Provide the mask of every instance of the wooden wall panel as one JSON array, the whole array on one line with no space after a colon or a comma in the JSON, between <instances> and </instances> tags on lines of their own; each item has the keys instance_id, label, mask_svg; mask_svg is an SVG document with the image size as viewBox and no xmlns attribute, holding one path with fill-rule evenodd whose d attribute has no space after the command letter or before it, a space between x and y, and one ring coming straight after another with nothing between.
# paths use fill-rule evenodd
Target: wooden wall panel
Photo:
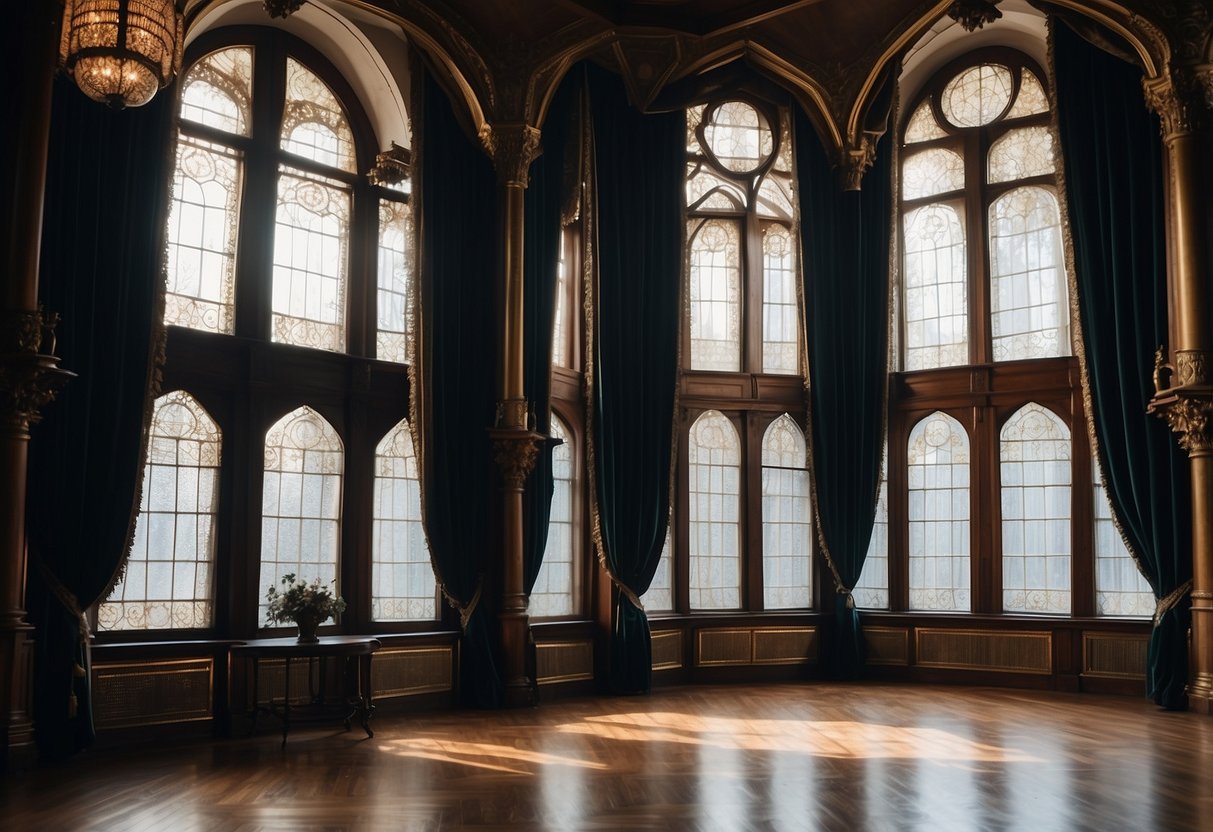
<instances>
[{"instance_id":1,"label":"wooden wall panel","mask_svg":"<svg viewBox=\"0 0 1213 832\"><path fill-rule=\"evenodd\" d=\"M592 640L579 640L542 643L536 643L536 681L540 685L586 680L592 680L594 676L594 653Z\"/></svg>"},{"instance_id":2,"label":"wooden wall panel","mask_svg":"<svg viewBox=\"0 0 1213 832\"><path fill-rule=\"evenodd\" d=\"M926 667L1048 674L1052 672L1052 638L1049 632L960 630L921 628L916 630L916 665Z\"/></svg>"},{"instance_id":3,"label":"wooden wall panel","mask_svg":"<svg viewBox=\"0 0 1213 832\"><path fill-rule=\"evenodd\" d=\"M755 629L752 633L752 660L754 664L805 664L816 660L818 647L817 642L817 630L813 627L792 627L788 628Z\"/></svg>"},{"instance_id":4,"label":"wooden wall panel","mask_svg":"<svg viewBox=\"0 0 1213 832\"><path fill-rule=\"evenodd\" d=\"M1130 634L1083 632L1083 675L1119 678L1144 679L1146 674L1146 662L1149 637Z\"/></svg>"},{"instance_id":5,"label":"wooden wall panel","mask_svg":"<svg viewBox=\"0 0 1213 832\"><path fill-rule=\"evenodd\" d=\"M678 630L652 632L652 667L654 671L678 669L683 668L683 632Z\"/></svg>"},{"instance_id":6,"label":"wooden wall panel","mask_svg":"<svg viewBox=\"0 0 1213 832\"><path fill-rule=\"evenodd\" d=\"M93 712L97 730L207 720L213 717L213 661L209 658L170 660L94 664L93 669Z\"/></svg>"},{"instance_id":7,"label":"wooden wall panel","mask_svg":"<svg viewBox=\"0 0 1213 832\"><path fill-rule=\"evenodd\" d=\"M867 662L873 665L905 666L909 664L909 629L900 627L887 627L865 626L863 630L868 651Z\"/></svg>"},{"instance_id":8,"label":"wooden wall panel","mask_svg":"<svg viewBox=\"0 0 1213 832\"><path fill-rule=\"evenodd\" d=\"M705 629L697 630L695 662L696 666L743 665L752 663L752 630L748 628L744 629Z\"/></svg>"},{"instance_id":9,"label":"wooden wall panel","mask_svg":"<svg viewBox=\"0 0 1213 832\"><path fill-rule=\"evenodd\" d=\"M371 667L371 683L373 696L375 700L454 690L455 652L453 646L440 646L409 648L382 648L374 654Z\"/></svg>"}]
</instances>

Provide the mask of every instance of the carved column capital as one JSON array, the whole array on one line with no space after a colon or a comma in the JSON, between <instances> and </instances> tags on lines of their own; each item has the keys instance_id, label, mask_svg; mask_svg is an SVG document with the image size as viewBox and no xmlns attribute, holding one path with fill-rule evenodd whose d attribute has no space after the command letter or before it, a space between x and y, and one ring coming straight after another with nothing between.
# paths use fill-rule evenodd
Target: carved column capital
<instances>
[{"instance_id":1,"label":"carved column capital","mask_svg":"<svg viewBox=\"0 0 1213 832\"><path fill-rule=\"evenodd\" d=\"M506 428L490 429L494 460L502 472L504 485L508 490L521 491L527 478L533 469L544 440L542 435L529 430Z\"/></svg>"},{"instance_id":2,"label":"carved column capital","mask_svg":"<svg viewBox=\"0 0 1213 832\"><path fill-rule=\"evenodd\" d=\"M1213 65L1193 66L1194 65L1171 66L1166 74L1143 80L1143 89L1147 105L1159 115L1164 139L1169 140L1195 132L1208 123L1210 112L1213 108Z\"/></svg>"},{"instance_id":3,"label":"carved column capital","mask_svg":"<svg viewBox=\"0 0 1213 832\"><path fill-rule=\"evenodd\" d=\"M486 152L493 161L499 183L506 186L527 187L530 165L541 153L541 130L524 123L486 124L479 130L479 137Z\"/></svg>"},{"instance_id":4,"label":"carved column capital","mask_svg":"<svg viewBox=\"0 0 1213 832\"><path fill-rule=\"evenodd\" d=\"M1172 431L1176 433L1179 445L1192 456L1213 456L1213 388L1206 386L1172 388L1163 395L1155 397L1148 406L1149 412L1165 420Z\"/></svg>"},{"instance_id":5,"label":"carved column capital","mask_svg":"<svg viewBox=\"0 0 1213 832\"><path fill-rule=\"evenodd\" d=\"M859 140L858 144L853 144L841 150L836 168L843 188L850 191L856 191L861 189L863 177L875 161L877 137L865 132Z\"/></svg>"}]
</instances>

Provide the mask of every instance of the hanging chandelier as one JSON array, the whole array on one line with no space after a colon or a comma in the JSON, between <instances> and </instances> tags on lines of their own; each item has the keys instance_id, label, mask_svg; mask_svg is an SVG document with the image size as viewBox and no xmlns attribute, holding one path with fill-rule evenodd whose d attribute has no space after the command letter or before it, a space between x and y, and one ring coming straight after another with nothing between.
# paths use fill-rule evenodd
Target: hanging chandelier
<instances>
[{"instance_id":1,"label":"hanging chandelier","mask_svg":"<svg viewBox=\"0 0 1213 832\"><path fill-rule=\"evenodd\" d=\"M169 83L180 68L183 42L182 17L172 0L66 0L61 38L60 57L66 71L88 97L117 109L140 106L150 101L157 91Z\"/></svg>"}]
</instances>

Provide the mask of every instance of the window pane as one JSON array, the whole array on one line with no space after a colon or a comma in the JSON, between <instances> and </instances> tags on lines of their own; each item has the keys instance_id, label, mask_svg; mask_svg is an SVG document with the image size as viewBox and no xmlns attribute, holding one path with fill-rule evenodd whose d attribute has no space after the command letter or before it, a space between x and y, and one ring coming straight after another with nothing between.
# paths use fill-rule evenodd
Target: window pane
<instances>
[{"instance_id":1,"label":"window pane","mask_svg":"<svg viewBox=\"0 0 1213 832\"><path fill-rule=\"evenodd\" d=\"M573 485L574 473L570 431L554 416L551 422L551 435L564 441L554 448L552 460L553 491L548 536L542 564L530 597L530 614L535 617L572 615L575 611L574 548Z\"/></svg>"},{"instance_id":2,"label":"window pane","mask_svg":"<svg viewBox=\"0 0 1213 832\"><path fill-rule=\"evenodd\" d=\"M341 440L331 426L311 408L304 406L286 415L272 426L266 434L264 453L261 558L258 616L260 626L267 626L264 592L271 585L277 586L283 574L294 573L298 580L330 582L337 578L340 512L344 456Z\"/></svg>"},{"instance_id":3,"label":"window pane","mask_svg":"<svg viewBox=\"0 0 1213 832\"><path fill-rule=\"evenodd\" d=\"M1062 256L1058 207L1054 195L1044 188L1028 187L1014 190L1000 197L990 208L991 320L993 356L998 361L1069 355L1069 313Z\"/></svg>"},{"instance_id":4,"label":"window pane","mask_svg":"<svg viewBox=\"0 0 1213 832\"><path fill-rule=\"evenodd\" d=\"M929 100L923 100L915 110L905 128L905 143L915 143L945 137L946 133L938 124L932 111Z\"/></svg>"},{"instance_id":5,"label":"window pane","mask_svg":"<svg viewBox=\"0 0 1213 832\"><path fill-rule=\"evenodd\" d=\"M419 474L409 424L403 419L376 446L372 534L372 621L434 620L438 617L437 589L421 515Z\"/></svg>"},{"instance_id":6,"label":"window pane","mask_svg":"<svg viewBox=\"0 0 1213 832\"><path fill-rule=\"evenodd\" d=\"M209 628L213 615L213 587L212 583L221 445L221 431L203 407L185 391L173 391L154 401L142 495L133 544L125 575L98 609L98 630Z\"/></svg>"},{"instance_id":7,"label":"window pane","mask_svg":"<svg viewBox=\"0 0 1213 832\"><path fill-rule=\"evenodd\" d=\"M888 453L886 444L883 454L880 481L872 535L861 574L852 594L857 607L873 609L889 609L888 568L888 514L887 481Z\"/></svg>"},{"instance_id":8,"label":"window pane","mask_svg":"<svg viewBox=\"0 0 1213 832\"><path fill-rule=\"evenodd\" d=\"M960 217L952 206L933 203L908 212L903 218L905 242L904 279L905 370L915 370L964 364L968 362L968 337L965 239Z\"/></svg>"},{"instance_id":9,"label":"window pane","mask_svg":"<svg viewBox=\"0 0 1213 832\"><path fill-rule=\"evenodd\" d=\"M281 138L282 149L319 163L351 172L357 172L353 137L342 107L326 84L308 69L296 61L288 58L286 83L287 87L283 116Z\"/></svg>"},{"instance_id":10,"label":"window pane","mask_svg":"<svg viewBox=\"0 0 1213 832\"><path fill-rule=\"evenodd\" d=\"M1049 111L1049 104L1047 96L1040 82L1033 72L1023 69L1020 90L1015 102L1006 118L1015 118Z\"/></svg>"},{"instance_id":11,"label":"window pane","mask_svg":"<svg viewBox=\"0 0 1213 832\"><path fill-rule=\"evenodd\" d=\"M1155 597L1150 584L1138 568L1114 522L1108 494L1103 486L1097 461L1093 467L1095 526L1094 530L1095 566L1096 571L1095 584L1098 615L1133 618L1151 618L1155 610Z\"/></svg>"},{"instance_id":12,"label":"window pane","mask_svg":"<svg viewBox=\"0 0 1213 832\"><path fill-rule=\"evenodd\" d=\"M1071 607L1071 545L1070 524L1071 502L1071 440L1069 428L1052 411L1030 402L1013 414L1003 427L1000 436L1002 532L1003 611L1024 612L1069 614Z\"/></svg>"},{"instance_id":13,"label":"window pane","mask_svg":"<svg viewBox=\"0 0 1213 832\"><path fill-rule=\"evenodd\" d=\"M764 229L763 238L764 272L763 281L763 372L794 374L799 371L799 301L796 284L795 254L792 235L788 229L779 225L769 225Z\"/></svg>"},{"instance_id":14,"label":"window pane","mask_svg":"<svg viewBox=\"0 0 1213 832\"><path fill-rule=\"evenodd\" d=\"M566 230L562 230L560 237L559 257L557 273L556 301L553 320L552 347L552 361L555 366L569 367L569 329L567 317L569 313L567 298L569 290L569 281L574 278L569 274L568 237L570 233Z\"/></svg>"},{"instance_id":15,"label":"window pane","mask_svg":"<svg viewBox=\"0 0 1213 832\"><path fill-rule=\"evenodd\" d=\"M246 136L250 133L252 85L252 49L245 47L235 47L212 53L194 64L185 75L182 86L180 117L184 120L198 123L220 130Z\"/></svg>"},{"instance_id":16,"label":"window pane","mask_svg":"<svg viewBox=\"0 0 1213 832\"><path fill-rule=\"evenodd\" d=\"M988 181L992 183L1006 182L1029 177L1054 173L1055 168L1052 135L1046 127L1037 126L1022 128L1009 132L992 145L988 154Z\"/></svg>"},{"instance_id":17,"label":"window pane","mask_svg":"<svg viewBox=\"0 0 1213 832\"><path fill-rule=\"evenodd\" d=\"M940 148L931 148L909 156L903 162L902 188L903 198L907 200L931 196L965 188L964 159L956 152Z\"/></svg>"},{"instance_id":18,"label":"window pane","mask_svg":"<svg viewBox=\"0 0 1213 832\"><path fill-rule=\"evenodd\" d=\"M711 120L704 129L704 138L715 159L727 170L740 173L754 170L772 154L774 144L773 137L766 122L752 105L738 100L720 104L714 111Z\"/></svg>"},{"instance_id":19,"label":"window pane","mask_svg":"<svg viewBox=\"0 0 1213 832\"><path fill-rule=\"evenodd\" d=\"M167 234L167 282L165 300L165 323L224 334L234 332L234 270L242 164L236 151L182 135L179 138Z\"/></svg>"},{"instance_id":20,"label":"window pane","mask_svg":"<svg viewBox=\"0 0 1213 832\"><path fill-rule=\"evenodd\" d=\"M1013 84L1010 70L1003 66L992 64L982 64L963 71L949 82L943 90L940 101L941 109L945 118L956 127L974 127L992 123L1003 111L1009 102Z\"/></svg>"},{"instance_id":21,"label":"window pane","mask_svg":"<svg viewBox=\"0 0 1213 832\"><path fill-rule=\"evenodd\" d=\"M737 222L723 220L708 220L701 224L692 239L690 261L691 368L698 370L737 371L740 367L740 239Z\"/></svg>"},{"instance_id":22,"label":"window pane","mask_svg":"<svg viewBox=\"0 0 1213 832\"><path fill-rule=\"evenodd\" d=\"M688 446L689 468L689 519L690 605L691 609L736 609L740 607L740 442L732 423L718 411L707 411L691 427Z\"/></svg>"},{"instance_id":23,"label":"window pane","mask_svg":"<svg viewBox=\"0 0 1213 832\"><path fill-rule=\"evenodd\" d=\"M641 597L647 612L668 612L673 611L672 552L672 542L668 525L665 540L657 569L648 589Z\"/></svg>"},{"instance_id":24,"label":"window pane","mask_svg":"<svg viewBox=\"0 0 1213 832\"><path fill-rule=\"evenodd\" d=\"M410 267L408 247L409 207L407 203L381 200L379 214L378 275L377 310L378 324L376 353L377 359L399 363L407 362L412 312L409 303L409 277Z\"/></svg>"},{"instance_id":25,"label":"window pane","mask_svg":"<svg viewBox=\"0 0 1213 832\"><path fill-rule=\"evenodd\" d=\"M764 605L766 609L805 608L811 605L811 541L812 537L810 493L805 440L800 428L789 415L783 414L767 428L762 447L762 473L763 565Z\"/></svg>"},{"instance_id":26,"label":"window pane","mask_svg":"<svg viewBox=\"0 0 1213 832\"><path fill-rule=\"evenodd\" d=\"M295 169L284 168L279 177L275 235L272 316L272 341L335 351L345 350L345 305L350 207L350 193L331 180L313 178Z\"/></svg>"},{"instance_id":27,"label":"window pane","mask_svg":"<svg viewBox=\"0 0 1213 832\"><path fill-rule=\"evenodd\" d=\"M960 422L937 411L914 426L908 441L909 607L915 610L965 611L970 610L970 541L969 438Z\"/></svg>"}]
</instances>

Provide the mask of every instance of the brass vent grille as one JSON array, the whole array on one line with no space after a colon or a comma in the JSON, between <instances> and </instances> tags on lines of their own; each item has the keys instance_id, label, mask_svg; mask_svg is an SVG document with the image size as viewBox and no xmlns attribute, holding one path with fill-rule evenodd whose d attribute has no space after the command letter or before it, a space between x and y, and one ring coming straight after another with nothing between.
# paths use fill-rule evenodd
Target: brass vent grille
<instances>
[{"instance_id":1,"label":"brass vent grille","mask_svg":"<svg viewBox=\"0 0 1213 832\"><path fill-rule=\"evenodd\" d=\"M682 647L683 643L683 633L679 630L669 630L652 633L652 669L656 671L661 670L678 669L683 667Z\"/></svg>"},{"instance_id":2,"label":"brass vent grille","mask_svg":"<svg viewBox=\"0 0 1213 832\"><path fill-rule=\"evenodd\" d=\"M1083 674L1092 676L1139 679L1145 679L1149 637L1142 635L1130 635L1084 632L1083 637Z\"/></svg>"},{"instance_id":3,"label":"brass vent grille","mask_svg":"<svg viewBox=\"0 0 1213 832\"><path fill-rule=\"evenodd\" d=\"M536 671L537 681L540 685L583 680L592 680L594 676L594 664L593 642L589 640L575 641L536 643Z\"/></svg>"},{"instance_id":4,"label":"brass vent grille","mask_svg":"<svg viewBox=\"0 0 1213 832\"><path fill-rule=\"evenodd\" d=\"M95 725L100 730L149 725L201 721L212 718L213 689L213 660L197 659L96 664L93 668L93 706Z\"/></svg>"},{"instance_id":5,"label":"brass vent grille","mask_svg":"<svg viewBox=\"0 0 1213 832\"><path fill-rule=\"evenodd\" d=\"M449 691L453 689L455 654L452 645L420 648L384 648L375 653L372 660L371 671L373 695L375 699L380 699Z\"/></svg>"},{"instance_id":6,"label":"brass vent grille","mask_svg":"<svg viewBox=\"0 0 1213 832\"><path fill-rule=\"evenodd\" d=\"M874 665L905 666L909 664L909 634L907 628L867 626L863 628L867 649L867 663Z\"/></svg>"},{"instance_id":7,"label":"brass vent grille","mask_svg":"<svg viewBox=\"0 0 1213 832\"><path fill-rule=\"evenodd\" d=\"M916 631L917 665L928 667L1048 674L1052 671L1052 635L1046 632L959 630L922 628Z\"/></svg>"}]
</instances>

